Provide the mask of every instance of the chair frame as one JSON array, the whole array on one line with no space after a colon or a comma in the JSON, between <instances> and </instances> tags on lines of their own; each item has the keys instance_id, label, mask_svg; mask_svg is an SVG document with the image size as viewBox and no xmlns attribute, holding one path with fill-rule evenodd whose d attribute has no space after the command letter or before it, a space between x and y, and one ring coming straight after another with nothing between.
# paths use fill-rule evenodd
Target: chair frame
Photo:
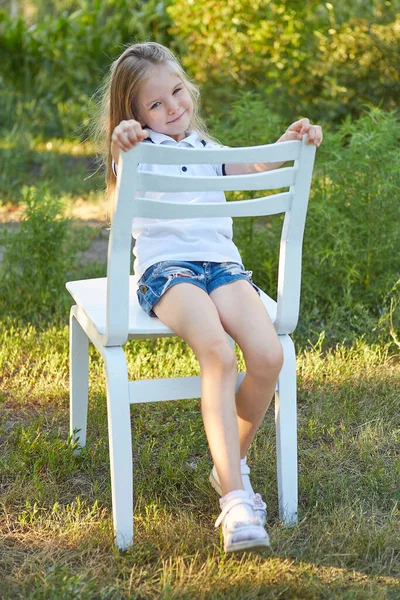
<instances>
[{"instance_id":1,"label":"chair frame","mask_svg":"<svg viewBox=\"0 0 400 600\"><path fill-rule=\"evenodd\" d=\"M88 346L90 340L102 356L105 362L113 516L116 545L121 549L127 549L133 542L133 490L130 404L201 397L201 376L150 380L129 381L124 346L127 340L177 335L165 326L155 332L138 323L130 330L130 311L136 295L130 275L132 217L183 218L269 215L285 212L280 245L277 300L276 304L262 292L265 306L269 302L275 306L276 315L273 321L283 349L284 361L278 380L275 396L275 410L279 515L287 527L296 523L298 505L297 457L296 366L295 348L290 335L297 325L300 299L302 243L316 149L314 144L308 144L306 135L303 140L242 148L187 149L141 143L127 153L121 151L108 250L107 278L66 283L76 302L70 314L70 438L78 444L77 453L86 445L88 406ZM138 172L138 163L175 164L222 164L291 161L295 165L255 174L219 177L184 177ZM182 204L137 197L137 190L168 191L227 190L256 190L277 189L289 186L289 191L250 200L215 203ZM98 305L86 305L84 299L91 289L100 300ZM236 387L237 392L246 373L238 373ZM140 308L145 324L159 320L148 317ZM105 326L98 326L100 313Z\"/></svg>"}]
</instances>

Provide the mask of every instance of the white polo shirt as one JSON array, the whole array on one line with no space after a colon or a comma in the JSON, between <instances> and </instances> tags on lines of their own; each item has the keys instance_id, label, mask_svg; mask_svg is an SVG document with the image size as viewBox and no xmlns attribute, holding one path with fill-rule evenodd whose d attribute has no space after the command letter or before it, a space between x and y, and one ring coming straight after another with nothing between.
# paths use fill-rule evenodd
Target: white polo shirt
<instances>
[{"instance_id":1,"label":"white polo shirt","mask_svg":"<svg viewBox=\"0 0 400 600\"><path fill-rule=\"evenodd\" d=\"M168 260L218 262L242 262L240 254L233 241L232 218L228 217L215 218L169 219L139 218L133 218L132 235L135 240L133 252L135 256L134 265L134 280L136 284L149 266L161 261ZM222 164L186 165L172 165L140 164L138 170L184 176L201 176L224 175L224 168ZM172 202L192 203L226 202L224 192L189 192L175 193L139 192L137 196ZM202 140L196 132L188 132L186 138L178 142L166 135L149 130L149 137L144 142L173 146L201 148L215 146L216 144Z\"/></svg>"}]
</instances>

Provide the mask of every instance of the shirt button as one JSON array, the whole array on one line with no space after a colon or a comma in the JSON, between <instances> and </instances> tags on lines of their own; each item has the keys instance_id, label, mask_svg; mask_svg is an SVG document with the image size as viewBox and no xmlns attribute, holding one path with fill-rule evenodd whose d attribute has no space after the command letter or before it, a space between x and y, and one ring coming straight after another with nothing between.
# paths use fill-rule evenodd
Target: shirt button
<instances>
[{"instance_id":1,"label":"shirt button","mask_svg":"<svg viewBox=\"0 0 400 600\"><path fill-rule=\"evenodd\" d=\"M187 171L187 167L185 166L183 166L182 169L183 172L186 172Z\"/></svg>"}]
</instances>

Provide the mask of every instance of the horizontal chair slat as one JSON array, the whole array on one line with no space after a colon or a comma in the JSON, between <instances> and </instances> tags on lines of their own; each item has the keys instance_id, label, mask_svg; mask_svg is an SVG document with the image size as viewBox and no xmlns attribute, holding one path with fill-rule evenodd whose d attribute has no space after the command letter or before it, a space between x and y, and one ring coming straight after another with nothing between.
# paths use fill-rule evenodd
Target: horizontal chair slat
<instances>
[{"instance_id":1,"label":"horizontal chair slat","mask_svg":"<svg viewBox=\"0 0 400 600\"><path fill-rule=\"evenodd\" d=\"M162 401L188 399L201 397L201 380L200 376L189 376L183 377L162 379L129 381L129 398L130 404L143 403ZM237 392L246 374L244 371L237 374L236 387Z\"/></svg>"},{"instance_id":2,"label":"horizontal chair slat","mask_svg":"<svg viewBox=\"0 0 400 600\"><path fill-rule=\"evenodd\" d=\"M129 399L131 404L173 400L178 400L192 398L199 398L201 395L201 385L200 376L194 376L190 377L182 377L165 379L129 381Z\"/></svg>"},{"instance_id":3,"label":"horizontal chair slat","mask_svg":"<svg viewBox=\"0 0 400 600\"><path fill-rule=\"evenodd\" d=\"M217 163L222 164L245 163L268 162L280 162L284 161L295 160L299 157L301 141L291 141L272 144L256 146L251 146L243 148L208 148L207 146L202 149L182 148L170 146L159 146L146 142L140 144L140 162L158 164L200 164Z\"/></svg>"},{"instance_id":4,"label":"horizontal chair slat","mask_svg":"<svg viewBox=\"0 0 400 600\"><path fill-rule=\"evenodd\" d=\"M168 202L143 198L136 198L134 201L134 216L148 218L182 218L227 217L225 216L237 217L271 215L286 212L290 207L292 194L287 192L256 199L231 202L217 203L207 203L189 204Z\"/></svg>"},{"instance_id":5,"label":"horizontal chair slat","mask_svg":"<svg viewBox=\"0 0 400 600\"><path fill-rule=\"evenodd\" d=\"M225 191L248 190L271 190L290 186L294 183L297 170L294 166L255 174L220 177L191 177L186 179L184 176L164 175L157 175L146 172L142 172L138 173L138 177L137 188L142 191L178 192L195 191Z\"/></svg>"}]
</instances>

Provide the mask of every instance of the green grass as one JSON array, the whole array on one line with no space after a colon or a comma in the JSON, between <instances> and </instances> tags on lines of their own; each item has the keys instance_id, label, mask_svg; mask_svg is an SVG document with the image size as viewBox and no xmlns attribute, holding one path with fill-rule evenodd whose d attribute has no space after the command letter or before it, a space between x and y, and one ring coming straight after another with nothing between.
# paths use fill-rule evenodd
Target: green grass
<instances>
[{"instance_id":1,"label":"green grass","mask_svg":"<svg viewBox=\"0 0 400 600\"><path fill-rule=\"evenodd\" d=\"M99 170L93 145L89 142L82 143L77 140L68 140L52 139L44 141L34 136L24 128L16 128L8 134L0 138L0 156L2 164L2 170L0 176L0 204L17 204L21 202L23 186L31 186L43 183L56 194L62 196L65 201L72 201L86 196L86 200L95 201L95 195L100 193L103 188L104 178L103 172Z\"/></svg>"},{"instance_id":2,"label":"green grass","mask_svg":"<svg viewBox=\"0 0 400 600\"><path fill-rule=\"evenodd\" d=\"M266 599L291 598L398 599L400 592L399 515L398 509L400 474L399 448L400 436L398 403L400 387L400 365L387 348L369 346L362 341L350 348L339 346L323 353L317 346L298 356L299 412L299 475L300 509L298 526L285 530L278 519L273 411L269 411L249 455L254 484L268 502L268 528L272 543L271 551L234 557L224 555L219 531L212 525L218 514L217 498L207 482L211 461L201 420L199 400L193 400L131 407L134 445L135 543L125 554L119 553L113 545L104 376L101 358L91 349L89 434L87 447L77 458L68 444L68 328L53 325L44 330L18 324L0 329L1 464L1 539L0 578L2 582L1 598L58 599L127 598L138 599ZM193 352L180 340L166 339L127 343L130 378L199 374L199 367ZM244 368L243 357L238 350L239 368Z\"/></svg>"},{"instance_id":3,"label":"green grass","mask_svg":"<svg viewBox=\"0 0 400 600\"><path fill-rule=\"evenodd\" d=\"M53 249L45 234L57 222L50 218L46 228L40 212L35 210L27 231L21 228L3 264L16 264L15 277L25 267L24 283L29 287L28 275L37 278L49 275L60 287L52 296L53 304L41 312L42 297L31 290L19 294L20 311L12 293L9 300L2 294L0 344L0 598L5 600L114 599L148 600L158 599L299 600L341 599L397 600L400 596L400 450L400 365L395 334L390 343L377 333L379 316L358 327L367 334L360 340L351 329L340 293L335 292L330 321L304 311L295 336L298 353L299 523L287 530L279 522L276 477L274 415L271 406L249 454L253 484L268 502L268 529L272 543L270 551L229 557L223 553L220 532L213 527L219 511L216 495L207 482L211 461L201 419L199 399L132 407L135 543L125 554L116 551L113 541L105 388L102 360L91 347L88 444L79 457L68 442L69 419L67 306L71 304L63 282L68 279L104 275L104 265L81 265L70 258L69 251L89 241L89 228L65 229L65 248ZM0 150L5 168L0 178L0 202L16 206L24 197L24 186L34 186L56 196L71 215L79 203L87 221L92 207L104 201L99 175L85 180L93 160L93 146L60 140L46 142L18 132L0 140ZM177 339L127 343L130 379L199 375L199 365L191 349ZM38 248L46 255L45 268L32 272L32 248ZM359 308L351 305L351 317L356 320ZM261 256L253 239L252 254ZM243 358L238 350L239 368L244 369ZM317 281L321 289L327 284L323 277Z\"/></svg>"}]
</instances>

